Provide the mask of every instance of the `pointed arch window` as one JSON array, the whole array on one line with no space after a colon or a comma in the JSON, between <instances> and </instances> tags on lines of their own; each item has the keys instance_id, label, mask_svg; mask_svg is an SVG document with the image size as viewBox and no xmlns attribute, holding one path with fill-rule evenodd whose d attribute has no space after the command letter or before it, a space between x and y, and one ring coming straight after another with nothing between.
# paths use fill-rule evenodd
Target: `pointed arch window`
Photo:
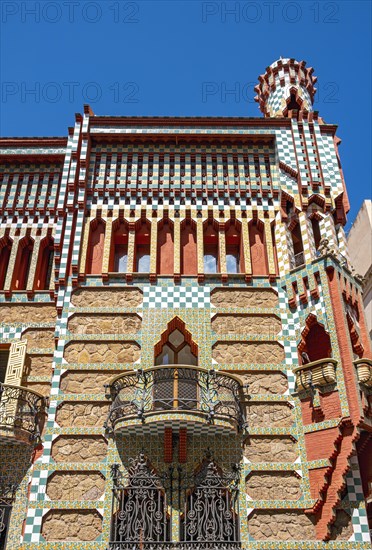
<instances>
[{"instance_id":1,"label":"pointed arch window","mask_svg":"<svg viewBox=\"0 0 372 550\"><path fill-rule=\"evenodd\" d=\"M159 369L154 371L154 383L153 392L154 406L160 410L169 409L186 409L197 408L198 404L198 374L196 370L186 369L184 365L191 366L198 365L198 347L192 339L190 332L186 330L185 323L176 317L169 324L167 330L163 333L160 341L155 347L155 365L159 365ZM168 365L180 365L180 368L160 368Z\"/></svg>"},{"instance_id":2,"label":"pointed arch window","mask_svg":"<svg viewBox=\"0 0 372 550\"><path fill-rule=\"evenodd\" d=\"M310 314L306 321L306 326L302 333L301 343L298 346L299 353L301 357L301 363L306 365L306 362L312 362L332 357L332 347L330 337L323 325L319 323L316 317L312 314Z\"/></svg>"},{"instance_id":3,"label":"pointed arch window","mask_svg":"<svg viewBox=\"0 0 372 550\"><path fill-rule=\"evenodd\" d=\"M155 365L174 365L178 364L187 365L197 365L198 362L197 357L197 350L195 350L195 343L193 347L185 338L185 335L177 327L169 333L166 340L162 346L158 348L155 360Z\"/></svg>"}]
</instances>

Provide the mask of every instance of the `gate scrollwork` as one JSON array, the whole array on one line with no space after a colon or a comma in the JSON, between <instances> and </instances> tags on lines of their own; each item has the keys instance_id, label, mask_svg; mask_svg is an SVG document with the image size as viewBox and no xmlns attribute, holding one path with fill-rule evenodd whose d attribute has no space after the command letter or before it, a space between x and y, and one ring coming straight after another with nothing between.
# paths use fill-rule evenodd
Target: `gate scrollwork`
<instances>
[{"instance_id":1,"label":"gate scrollwork","mask_svg":"<svg viewBox=\"0 0 372 550\"><path fill-rule=\"evenodd\" d=\"M109 550L238 550L240 546L238 498L239 490L240 471L237 465L228 472L221 470L208 453L199 470L193 474L187 474L180 465L177 469L171 465L166 473L159 473L151 465L143 452L132 461L125 478L117 465L112 466L113 490L113 512ZM178 531L178 536L174 531L175 526Z\"/></svg>"}]
</instances>

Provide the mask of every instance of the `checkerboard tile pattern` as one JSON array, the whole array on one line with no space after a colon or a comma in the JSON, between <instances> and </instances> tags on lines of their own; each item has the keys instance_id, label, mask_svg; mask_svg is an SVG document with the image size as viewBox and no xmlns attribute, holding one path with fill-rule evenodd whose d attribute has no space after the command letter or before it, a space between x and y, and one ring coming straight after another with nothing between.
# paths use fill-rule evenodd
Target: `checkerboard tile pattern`
<instances>
[{"instance_id":1,"label":"checkerboard tile pattern","mask_svg":"<svg viewBox=\"0 0 372 550\"><path fill-rule=\"evenodd\" d=\"M351 467L348 473L346 478L348 494L349 501L356 502L363 501L364 499L362 484L360 475L359 470L359 466L357 456L353 455L349 460Z\"/></svg>"},{"instance_id":2,"label":"checkerboard tile pattern","mask_svg":"<svg viewBox=\"0 0 372 550\"><path fill-rule=\"evenodd\" d=\"M23 542L28 543L40 543L40 533L42 521L42 518L44 514L44 510L39 508L29 508L27 513L27 517L26 522L24 533Z\"/></svg>"},{"instance_id":3,"label":"checkerboard tile pattern","mask_svg":"<svg viewBox=\"0 0 372 550\"><path fill-rule=\"evenodd\" d=\"M0 342L2 341L6 341L14 339L20 339L21 337L22 331L27 327L25 326L17 327L6 325L0 325Z\"/></svg>"},{"instance_id":4,"label":"checkerboard tile pattern","mask_svg":"<svg viewBox=\"0 0 372 550\"><path fill-rule=\"evenodd\" d=\"M358 459L356 455L353 455L349 460L351 467L346 477L347 491L347 496L351 506L352 523L354 532L349 541L362 542L371 542L369 530L368 521L360 473Z\"/></svg>"},{"instance_id":5,"label":"checkerboard tile pattern","mask_svg":"<svg viewBox=\"0 0 372 550\"><path fill-rule=\"evenodd\" d=\"M169 286L165 287L159 286L144 286L143 291L143 308L210 308L210 287L190 286L181 286Z\"/></svg>"},{"instance_id":6,"label":"checkerboard tile pattern","mask_svg":"<svg viewBox=\"0 0 372 550\"><path fill-rule=\"evenodd\" d=\"M352 522L354 533L350 540L353 541L363 543L371 543L372 541L368 523L367 512L364 505L359 508L355 508L352 513Z\"/></svg>"}]
</instances>

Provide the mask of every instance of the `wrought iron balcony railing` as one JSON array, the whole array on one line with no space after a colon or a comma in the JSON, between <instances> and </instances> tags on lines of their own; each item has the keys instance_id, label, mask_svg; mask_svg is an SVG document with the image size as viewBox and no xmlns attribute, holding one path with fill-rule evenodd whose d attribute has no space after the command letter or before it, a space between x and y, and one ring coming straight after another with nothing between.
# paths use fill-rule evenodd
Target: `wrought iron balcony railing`
<instances>
[{"instance_id":1,"label":"wrought iron balcony railing","mask_svg":"<svg viewBox=\"0 0 372 550\"><path fill-rule=\"evenodd\" d=\"M291 269L294 269L301 266L305 264L305 259L304 252L300 252L300 253L294 255L293 259L291 262Z\"/></svg>"},{"instance_id":2,"label":"wrought iron balcony railing","mask_svg":"<svg viewBox=\"0 0 372 550\"><path fill-rule=\"evenodd\" d=\"M10 437L36 444L40 442L42 429L45 416L46 401L43 396L32 390L19 386L6 385L0 382L0 431L8 433Z\"/></svg>"},{"instance_id":3,"label":"wrought iron balcony railing","mask_svg":"<svg viewBox=\"0 0 372 550\"><path fill-rule=\"evenodd\" d=\"M237 377L219 371L184 365L163 365L144 370L130 371L115 377L107 387L108 396L112 401L106 426L109 432L116 432L122 421L127 421L127 427L131 420L143 423L154 421L159 414L176 412L191 415L199 421L206 421L211 424L222 421L240 431L244 430L246 424L243 409L241 405L242 391L242 384Z\"/></svg>"}]
</instances>

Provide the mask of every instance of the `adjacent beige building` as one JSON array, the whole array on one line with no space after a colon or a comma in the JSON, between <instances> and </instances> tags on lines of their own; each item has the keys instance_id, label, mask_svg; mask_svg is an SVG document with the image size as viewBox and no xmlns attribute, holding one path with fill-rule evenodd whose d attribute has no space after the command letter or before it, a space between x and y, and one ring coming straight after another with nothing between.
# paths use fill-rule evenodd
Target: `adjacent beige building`
<instances>
[{"instance_id":1,"label":"adjacent beige building","mask_svg":"<svg viewBox=\"0 0 372 550\"><path fill-rule=\"evenodd\" d=\"M358 274L364 278L363 285L363 301L366 314L369 333L372 340L372 200L365 200L362 205L352 226L348 236L348 244L349 252L352 264Z\"/></svg>"}]
</instances>

